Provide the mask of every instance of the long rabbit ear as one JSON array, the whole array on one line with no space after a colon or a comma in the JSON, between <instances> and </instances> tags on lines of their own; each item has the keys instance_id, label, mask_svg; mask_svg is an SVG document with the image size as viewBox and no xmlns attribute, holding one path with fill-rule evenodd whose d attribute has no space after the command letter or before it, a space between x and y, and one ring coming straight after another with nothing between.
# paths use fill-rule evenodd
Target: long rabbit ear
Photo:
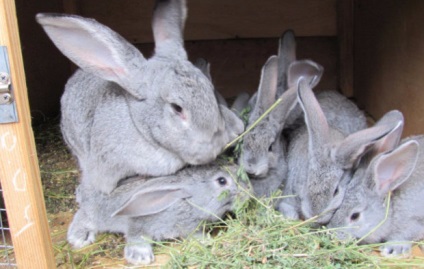
<instances>
[{"instance_id":1,"label":"long rabbit ear","mask_svg":"<svg viewBox=\"0 0 424 269\"><path fill-rule=\"evenodd\" d=\"M252 116L256 118L255 120L267 109L275 102L277 86L278 72L278 61L277 56L271 56L264 65L261 71L261 75L260 82L257 94L256 103L254 108L252 112Z\"/></svg>"},{"instance_id":2,"label":"long rabbit ear","mask_svg":"<svg viewBox=\"0 0 424 269\"><path fill-rule=\"evenodd\" d=\"M385 196L388 192L396 189L397 188L410 177L415 168L417 163L419 146L418 142L414 140L407 141L392 151L381 155L377 156L375 161L371 165L375 187L375 191L381 196Z\"/></svg>"},{"instance_id":3,"label":"long rabbit ear","mask_svg":"<svg viewBox=\"0 0 424 269\"><path fill-rule=\"evenodd\" d=\"M387 135L382 137L379 141L377 141L373 147L372 157L377 155L377 154L392 150L397 146L398 146L401 139L402 134L404 125L404 119L403 114L397 110L393 110L388 112L375 124L376 126L391 125L394 127Z\"/></svg>"},{"instance_id":4,"label":"long rabbit ear","mask_svg":"<svg viewBox=\"0 0 424 269\"><path fill-rule=\"evenodd\" d=\"M187 59L187 55L184 49L183 36L183 32L187 13L186 0L156 0L152 21L152 25L155 43L155 51L156 55L178 59Z\"/></svg>"},{"instance_id":5,"label":"long rabbit ear","mask_svg":"<svg viewBox=\"0 0 424 269\"><path fill-rule=\"evenodd\" d=\"M114 31L92 19L88 19L73 15L66 15L41 13L36 16L37 22L41 25L49 37L62 53L85 71L98 76L108 81L116 82L134 96L139 99L144 98L144 94L140 92L138 85L133 84L136 76L140 76L139 71L145 60L142 54L132 45Z\"/></svg>"},{"instance_id":6,"label":"long rabbit ear","mask_svg":"<svg viewBox=\"0 0 424 269\"><path fill-rule=\"evenodd\" d=\"M301 106L304 113L305 122L307 127L309 139L308 150L310 157L316 157L322 155L322 149L323 145L327 143L329 139L329 126L326 118L312 90L310 83L307 81L301 78L298 83L298 89L297 91L298 101Z\"/></svg>"},{"instance_id":7,"label":"long rabbit ear","mask_svg":"<svg viewBox=\"0 0 424 269\"><path fill-rule=\"evenodd\" d=\"M149 191L142 190L136 193L120 208L112 214L112 217L117 216L123 216L123 215L131 217L144 216L155 214L160 212L166 209L182 199L192 196L185 191L181 189L155 189L153 190L147 190Z\"/></svg>"},{"instance_id":8,"label":"long rabbit ear","mask_svg":"<svg viewBox=\"0 0 424 269\"><path fill-rule=\"evenodd\" d=\"M310 87L313 88L318 84L321 78L324 71L324 68L316 62L309 60L298 60L300 61L295 61L290 64L288 74L288 85L291 89L291 87L297 87L299 79L301 78L305 80L309 83Z\"/></svg>"},{"instance_id":9,"label":"long rabbit ear","mask_svg":"<svg viewBox=\"0 0 424 269\"><path fill-rule=\"evenodd\" d=\"M348 136L340 142L337 146L333 148L331 153L334 161L342 165L342 168L349 169L355 166L363 155L365 153L377 142L389 134L392 130L394 126L387 125L375 126L359 131Z\"/></svg>"},{"instance_id":10,"label":"long rabbit ear","mask_svg":"<svg viewBox=\"0 0 424 269\"><path fill-rule=\"evenodd\" d=\"M278 57L278 68L279 70L278 77L277 96L281 96L281 94L289 88L288 83L288 72L290 64L296 60L296 46L295 35L293 30L288 30L284 32L279 40Z\"/></svg>"}]
</instances>

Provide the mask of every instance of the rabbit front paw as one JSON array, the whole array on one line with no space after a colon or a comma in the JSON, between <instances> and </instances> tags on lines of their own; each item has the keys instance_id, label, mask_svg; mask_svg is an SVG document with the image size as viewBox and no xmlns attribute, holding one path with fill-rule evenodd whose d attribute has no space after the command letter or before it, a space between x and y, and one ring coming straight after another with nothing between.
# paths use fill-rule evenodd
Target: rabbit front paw
<instances>
[{"instance_id":1,"label":"rabbit front paw","mask_svg":"<svg viewBox=\"0 0 424 269\"><path fill-rule=\"evenodd\" d=\"M300 218L300 217L296 209L293 205L283 202L282 202L278 205L277 210L280 212L288 219L295 220L299 220Z\"/></svg>"},{"instance_id":2,"label":"rabbit front paw","mask_svg":"<svg viewBox=\"0 0 424 269\"><path fill-rule=\"evenodd\" d=\"M75 248L81 248L91 244L95 241L95 237L96 233L94 231L81 228L83 229L70 230L68 233L67 239L70 244Z\"/></svg>"},{"instance_id":3,"label":"rabbit front paw","mask_svg":"<svg viewBox=\"0 0 424 269\"><path fill-rule=\"evenodd\" d=\"M154 260L154 256L153 251L151 245L146 243L138 244L132 244L130 243L129 245L125 246L124 253L125 258L129 263L136 264L149 264L153 262Z\"/></svg>"},{"instance_id":4,"label":"rabbit front paw","mask_svg":"<svg viewBox=\"0 0 424 269\"><path fill-rule=\"evenodd\" d=\"M399 243L393 242L393 244L383 245L380 248L380 252L382 256L387 257L406 257L410 256L411 252L412 244L408 243Z\"/></svg>"}]
</instances>

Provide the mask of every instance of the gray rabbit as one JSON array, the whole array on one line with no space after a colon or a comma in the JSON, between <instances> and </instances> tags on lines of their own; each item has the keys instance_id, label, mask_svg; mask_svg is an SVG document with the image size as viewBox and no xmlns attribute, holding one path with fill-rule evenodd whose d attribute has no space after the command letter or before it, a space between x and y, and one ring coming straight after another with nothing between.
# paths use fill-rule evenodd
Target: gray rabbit
<instances>
[{"instance_id":1,"label":"gray rabbit","mask_svg":"<svg viewBox=\"0 0 424 269\"><path fill-rule=\"evenodd\" d=\"M347 135L330 125L311 88L306 81L300 80L298 90L298 101L304 111L305 125L294 132L288 147L288 165L289 169L286 183L283 194L289 196L296 196L282 199L277 208L286 216L293 219L310 218L319 215L317 223L327 223L332 214L341 204L345 190L345 186L350 179L352 169L355 168L362 155L376 142L395 128L394 124L381 124Z\"/></svg>"},{"instance_id":2,"label":"gray rabbit","mask_svg":"<svg viewBox=\"0 0 424 269\"><path fill-rule=\"evenodd\" d=\"M155 55L147 60L136 48L115 32L94 20L72 15L48 14L38 14L36 18L51 39L61 52L81 68L67 82L61 101L61 126L63 137L73 153L77 158L82 172L82 181L89 181L93 187L109 194L116 186L118 181L123 178L136 175L159 176L171 174L188 164L194 165L207 163L215 159L227 143L243 131L243 123L231 110L217 103L212 83L201 71L188 61L186 52L183 46L183 30L187 11L185 0L157 0L155 6L152 23L155 43Z\"/></svg>"},{"instance_id":3,"label":"gray rabbit","mask_svg":"<svg viewBox=\"0 0 424 269\"><path fill-rule=\"evenodd\" d=\"M380 249L383 256L398 255L407 255L411 252L412 241L424 240L424 208L421 203L424 196L424 136L420 135L403 140L401 144L393 149L388 151L394 144L383 150L376 150L377 154L368 163L360 165L347 187L344 199L340 207L334 214L328 225L332 228L339 227L337 235L341 238L351 237L364 239L359 243L385 243ZM379 226L385 218L387 204L389 206L387 219ZM391 192L390 204L387 203L387 194Z\"/></svg>"},{"instance_id":4,"label":"gray rabbit","mask_svg":"<svg viewBox=\"0 0 424 269\"><path fill-rule=\"evenodd\" d=\"M296 103L296 90L286 91L288 87L288 65L294 61L295 53L294 35L292 31L286 31L282 36L279 43L279 55L270 57L262 69L259 87L257 92L251 99L252 110L249 116L248 123L248 128L261 117L264 112L275 102L277 96L281 98L281 103L253 129L244 136L243 140L241 157L239 161L249 175L255 195L259 197L264 196L268 196L279 188L286 176L287 170L285 155L286 144L281 134L286 116L287 116Z\"/></svg>"},{"instance_id":5,"label":"gray rabbit","mask_svg":"<svg viewBox=\"0 0 424 269\"><path fill-rule=\"evenodd\" d=\"M108 195L93 189L82 182L77 190L77 198L80 208L76 213L68 231L68 241L73 247L80 248L93 243L98 232L117 232L122 233L126 236L125 257L128 262L136 264L146 264L153 261L154 257L150 243L145 239L161 240L187 236L194 233L202 221L215 221L234 208L236 199L246 200L249 196L250 190L245 182L233 180L237 170L237 166L221 166L214 164L188 167L181 170L174 175L148 179L136 177L127 179Z\"/></svg>"},{"instance_id":6,"label":"gray rabbit","mask_svg":"<svg viewBox=\"0 0 424 269\"><path fill-rule=\"evenodd\" d=\"M244 137L241 163L250 176L256 194L260 196L267 196L278 188L280 184L284 182L287 176L287 152L286 146L295 130L305 125L302 110L295 100L297 81L302 77L309 80L311 89L318 84L323 73L323 67L310 60L296 60L296 46L294 32L291 30L285 31L279 41L278 60L278 75L277 90L269 87L270 82L261 78L261 84L257 93L251 98L250 103L253 109L249 119L249 126L265 112L276 99L276 95L282 99L282 103L275 109L254 129ZM316 96L330 125L346 134L366 128L366 122L364 114L349 99L334 91L325 91Z\"/></svg>"}]
</instances>

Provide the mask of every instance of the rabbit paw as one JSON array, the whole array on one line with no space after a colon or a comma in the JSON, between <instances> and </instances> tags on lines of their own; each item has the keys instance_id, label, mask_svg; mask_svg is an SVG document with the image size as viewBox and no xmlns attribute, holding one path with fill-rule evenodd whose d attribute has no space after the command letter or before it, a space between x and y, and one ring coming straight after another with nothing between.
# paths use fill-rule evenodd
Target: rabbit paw
<instances>
[{"instance_id":1,"label":"rabbit paw","mask_svg":"<svg viewBox=\"0 0 424 269\"><path fill-rule=\"evenodd\" d=\"M410 243L396 244L398 243L393 242L393 244L388 245L384 245L380 247L380 251L382 256L387 257L406 257L410 255L412 246Z\"/></svg>"},{"instance_id":2,"label":"rabbit paw","mask_svg":"<svg viewBox=\"0 0 424 269\"><path fill-rule=\"evenodd\" d=\"M75 230L70 230L68 233L67 239L70 244L75 248L81 248L91 244L95 241L95 232L92 231L87 229L79 229Z\"/></svg>"},{"instance_id":3,"label":"rabbit paw","mask_svg":"<svg viewBox=\"0 0 424 269\"><path fill-rule=\"evenodd\" d=\"M154 256L152 248L149 244L143 243L141 244L132 244L125 246L124 253L125 258L129 263L136 264L149 264L153 262L154 260Z\"/></svg>"},{"instance_id":4,"label":"rabbit paw","mask_svg":"<svg viewBox=\"0 0 424 269\"><path fill-rule=\"evenodd\" d=\"M282 202L278 205L278 211L282 213L287 219L297 220L301 218L300 217L295 207L289 204Z\"/></svg>"}]
</instances>

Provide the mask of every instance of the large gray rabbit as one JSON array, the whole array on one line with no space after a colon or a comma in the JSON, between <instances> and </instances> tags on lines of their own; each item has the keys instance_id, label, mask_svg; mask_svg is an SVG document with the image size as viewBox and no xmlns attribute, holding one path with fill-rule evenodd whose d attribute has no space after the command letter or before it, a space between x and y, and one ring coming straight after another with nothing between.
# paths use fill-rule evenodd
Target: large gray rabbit
<instances>
[{"instance_id":1,"label":"large gray rabbit","mask_svg":"<svg viewBox=\"0 0 424 269\"><path fill-rule=\"evenodd\" d=\"M134 178L128 179L109 194L94 190L83 181L77 189L77 198L80 208L75 215L68 231L68 240L73 247L80 248L94 242L96 233L105 231L122 233L126 236L125 257L129 262L136 264L146 264L153 261L154 257L150 243L145 239L161 240L187 236L195 232L202 221L217 221L224 213L233 209L237 198L244 200L249 196L250 191L245 182L233 180L232 176L236 174L237 166L220 166L216 164L189 167L181 170L174 175L150 179Z\"/></svg>"},{"instance_id":2,"label":"large gray rabbit","mask_svg":"<svg viewBox=\"0 0 424 269\"><path fill-rule=\"evenodd\" d=\"M349 181L352 170L365 152L382 137L386 135L394 128L393 124L382 124L347 135L330 125L311 88L306 81L300 79L298 91L298 101L303 110L306 125L295 131L288 147L288 165L289 169L285 188L283 194L289 196L296 196L282 199L277 208L286 216L293 219L308 218L320 215L316 222L326 223L341 203L344 195L345 185Z\"/></svg>"},{"instance_id":3,"label":"large gray rabbit","mask_svg":"<svg viewBox=\"0 0 424 269\"><path fill-rule=\"evenodd\" d=\"M186 5L184 0L158 0L155 6L152 23L155 43L155 55L148 60L132 45L112 30L94 20L72 15L46 14L38 14L36 18L57 47L70 59L81 68L69 79L61 100L62 113L61 127L64 138L73 153L77 157L82 173L82 181L90 181L93 186L107 193L111 192L121 178L138 175L158 176L172 174L187 164L203 164L214 160L228 142L235 138L243 129L243 123L234 113L224 106L218 105L212 83L201 71L188 61L184 47L182 34L186 16Z\"/></svg>"},{"instance_id":4,"label":"large gray rabbit","mask_svg":"<svg viewBox=\"0 0 424 269\"><path fill-rule=\"evenodd\" d=\"M423 205L424 189L424 136L417 136L406 139L395 149L378 154L368 163L359 167L354 174L350 183L348 184L343 202L330 221L328 227L338 227L338 234L340 238L345 238L349 235L355 238L363 238L362 243L385 243L380 249L383 256L396 255L407 255L411 252L412 241L424 240L424 209ZM391 192L390 204L387 203L387 194ZM387 206L389 206L387 219L382 223L386 214Z\"/></svg>"}]
</instances>

